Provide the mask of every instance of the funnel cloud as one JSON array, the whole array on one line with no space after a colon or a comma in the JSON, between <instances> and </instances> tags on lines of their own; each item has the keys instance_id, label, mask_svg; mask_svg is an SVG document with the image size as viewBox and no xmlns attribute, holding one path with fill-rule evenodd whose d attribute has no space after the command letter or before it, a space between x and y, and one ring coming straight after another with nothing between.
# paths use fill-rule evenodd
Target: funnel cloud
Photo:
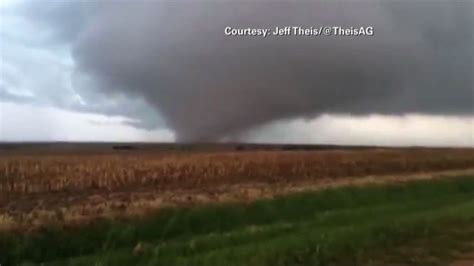
<instances>
[{"instance_id":1,"label":"funnel cloud","mask_svg":"<svg viewBox=\"0 0 474 266\"><path fill-rule=\"evenodd\" d=\"M473 20L474 1L427 2L390 1L267 2L210 1L170 2L147 1L143 2L105 2L84 8L87 18L73 43L73 56L79 70L95 79L104 92L145 99L148 104L161 113L165 121L175 132L178 141L214 141L233 137L255 127L284 119L317 117L323 114L340 114L363 115L378 114L401 115L411 113L466 116L473 115ZM315 27L324 26L358 27L369 26L374 28L374 36L229 36L224 33L224 28L273 28L287 26Z\"/></svg>"}]
</instances>

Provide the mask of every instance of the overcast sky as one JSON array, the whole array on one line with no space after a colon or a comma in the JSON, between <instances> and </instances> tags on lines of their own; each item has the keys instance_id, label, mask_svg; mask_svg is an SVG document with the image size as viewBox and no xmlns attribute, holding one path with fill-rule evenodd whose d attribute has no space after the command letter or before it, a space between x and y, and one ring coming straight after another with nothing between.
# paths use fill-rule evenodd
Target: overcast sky
<instances>
[{"instance_id":1,"label":"overcast sky","mask_svg":"<svg viewBox=\"0 0 474 266\"><path fill-rule=\"evenodd\" d=\"M44 1L0 0L0 141L230 141L385 145L474 146L473 31L474 1L325 1L321 2L219 1ZM225 27L273 29L290 25L306 27L333 26L351 27L370 26L374 28L374 36L273 36L265 38L258 36L225 36Z\"/></svg>"}]
</instances>

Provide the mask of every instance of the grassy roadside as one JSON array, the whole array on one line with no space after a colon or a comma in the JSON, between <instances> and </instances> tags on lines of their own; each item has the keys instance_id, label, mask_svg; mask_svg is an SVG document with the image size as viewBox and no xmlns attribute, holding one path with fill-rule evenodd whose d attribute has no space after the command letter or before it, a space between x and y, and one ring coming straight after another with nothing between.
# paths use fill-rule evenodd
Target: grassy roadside
<instances>
[{"instance_id":1,"label":"grassy roadside","mask_svg":"<svg viewBox=\"0 0 474 266\"><path fill-rule=\"evenodd\" d=\"M474 235L468 233L474 226L474 177L461 177L447 180L423 181L394 185L341 188L309 193L300 193L271 200L261 200L249 205L239 204L229 204L186 209L170 209L162 211L153 217L132 221L100 221L79 229L57 228L47 228L34 234L21 236L4 233L0 237L0 265L11 265L28 262L48 262L44 265L262 265L365 265L382 261L402 259L405 264L442 264L450 258L452 251L465 249L468 241L474 240ZM412 245L417 254L411 254L412 249L406 248ZM140 248L133 252L138 243Z\"/></svg>"}]
</instances>

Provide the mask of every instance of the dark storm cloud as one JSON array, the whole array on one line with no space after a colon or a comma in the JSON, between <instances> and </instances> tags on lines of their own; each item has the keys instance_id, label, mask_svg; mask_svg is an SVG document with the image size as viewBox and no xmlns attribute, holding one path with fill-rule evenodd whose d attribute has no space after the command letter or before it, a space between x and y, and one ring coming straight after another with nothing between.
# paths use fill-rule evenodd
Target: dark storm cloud
<instances>
[{"instance_id":1,"label":"dark storm cloud","mask_svg":"<svg viewBox=\"0 0 474 266\"><path fill-rule=\"evenodd\" d=\"M474 2L381 2L377 1L363 2L276 3L272 2L134 2L125 2L103 2L87 14L88 19L73 42L75 60L80 69L95 78L105 92L143 98L154 108L160 112L182 141L215 140L235 135L252 127L276 120L299 117L313 117L325 113L378 114L396 114L415 113L473 115L473 16ZM273 28L277 26L327 26L372 26L376 29L373 37L230 37L223 34L226 26L237 27ZM59 32L68 32L67 28L79 29L73 20L72 25L64 24Z\"/></svg>"}]
</instances>

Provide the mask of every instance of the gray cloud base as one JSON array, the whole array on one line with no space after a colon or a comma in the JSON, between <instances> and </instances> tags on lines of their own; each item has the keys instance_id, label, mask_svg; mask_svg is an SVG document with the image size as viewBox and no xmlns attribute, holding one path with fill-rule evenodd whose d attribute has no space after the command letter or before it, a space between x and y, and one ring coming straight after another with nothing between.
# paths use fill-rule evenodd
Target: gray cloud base
<instances>
[{"instance_id":1,"label":"gray cloud base","mask_svg":"<svg viewBox=\"0 0 474 266\"><path fill-rule=\"evenodd\" d=\"M281 119L317 116L324 113L378 114L399 114L412 113L473 115L473 19L474 2L371 2L273 3L267 2L105 2L94 6L94 12L87 13L88 18L73 41L74 58L80 70L94 78L106 93L117 93L146 99L147 103L160 112L168 125L174 129L179 141L210 141L232 136L259 125ZM229 37L224 34L225 26L268 28L287 26L372 26L376 29L374 37ZM67 30L58 30L62 37Z\"/></svg>"}]
</instances>

